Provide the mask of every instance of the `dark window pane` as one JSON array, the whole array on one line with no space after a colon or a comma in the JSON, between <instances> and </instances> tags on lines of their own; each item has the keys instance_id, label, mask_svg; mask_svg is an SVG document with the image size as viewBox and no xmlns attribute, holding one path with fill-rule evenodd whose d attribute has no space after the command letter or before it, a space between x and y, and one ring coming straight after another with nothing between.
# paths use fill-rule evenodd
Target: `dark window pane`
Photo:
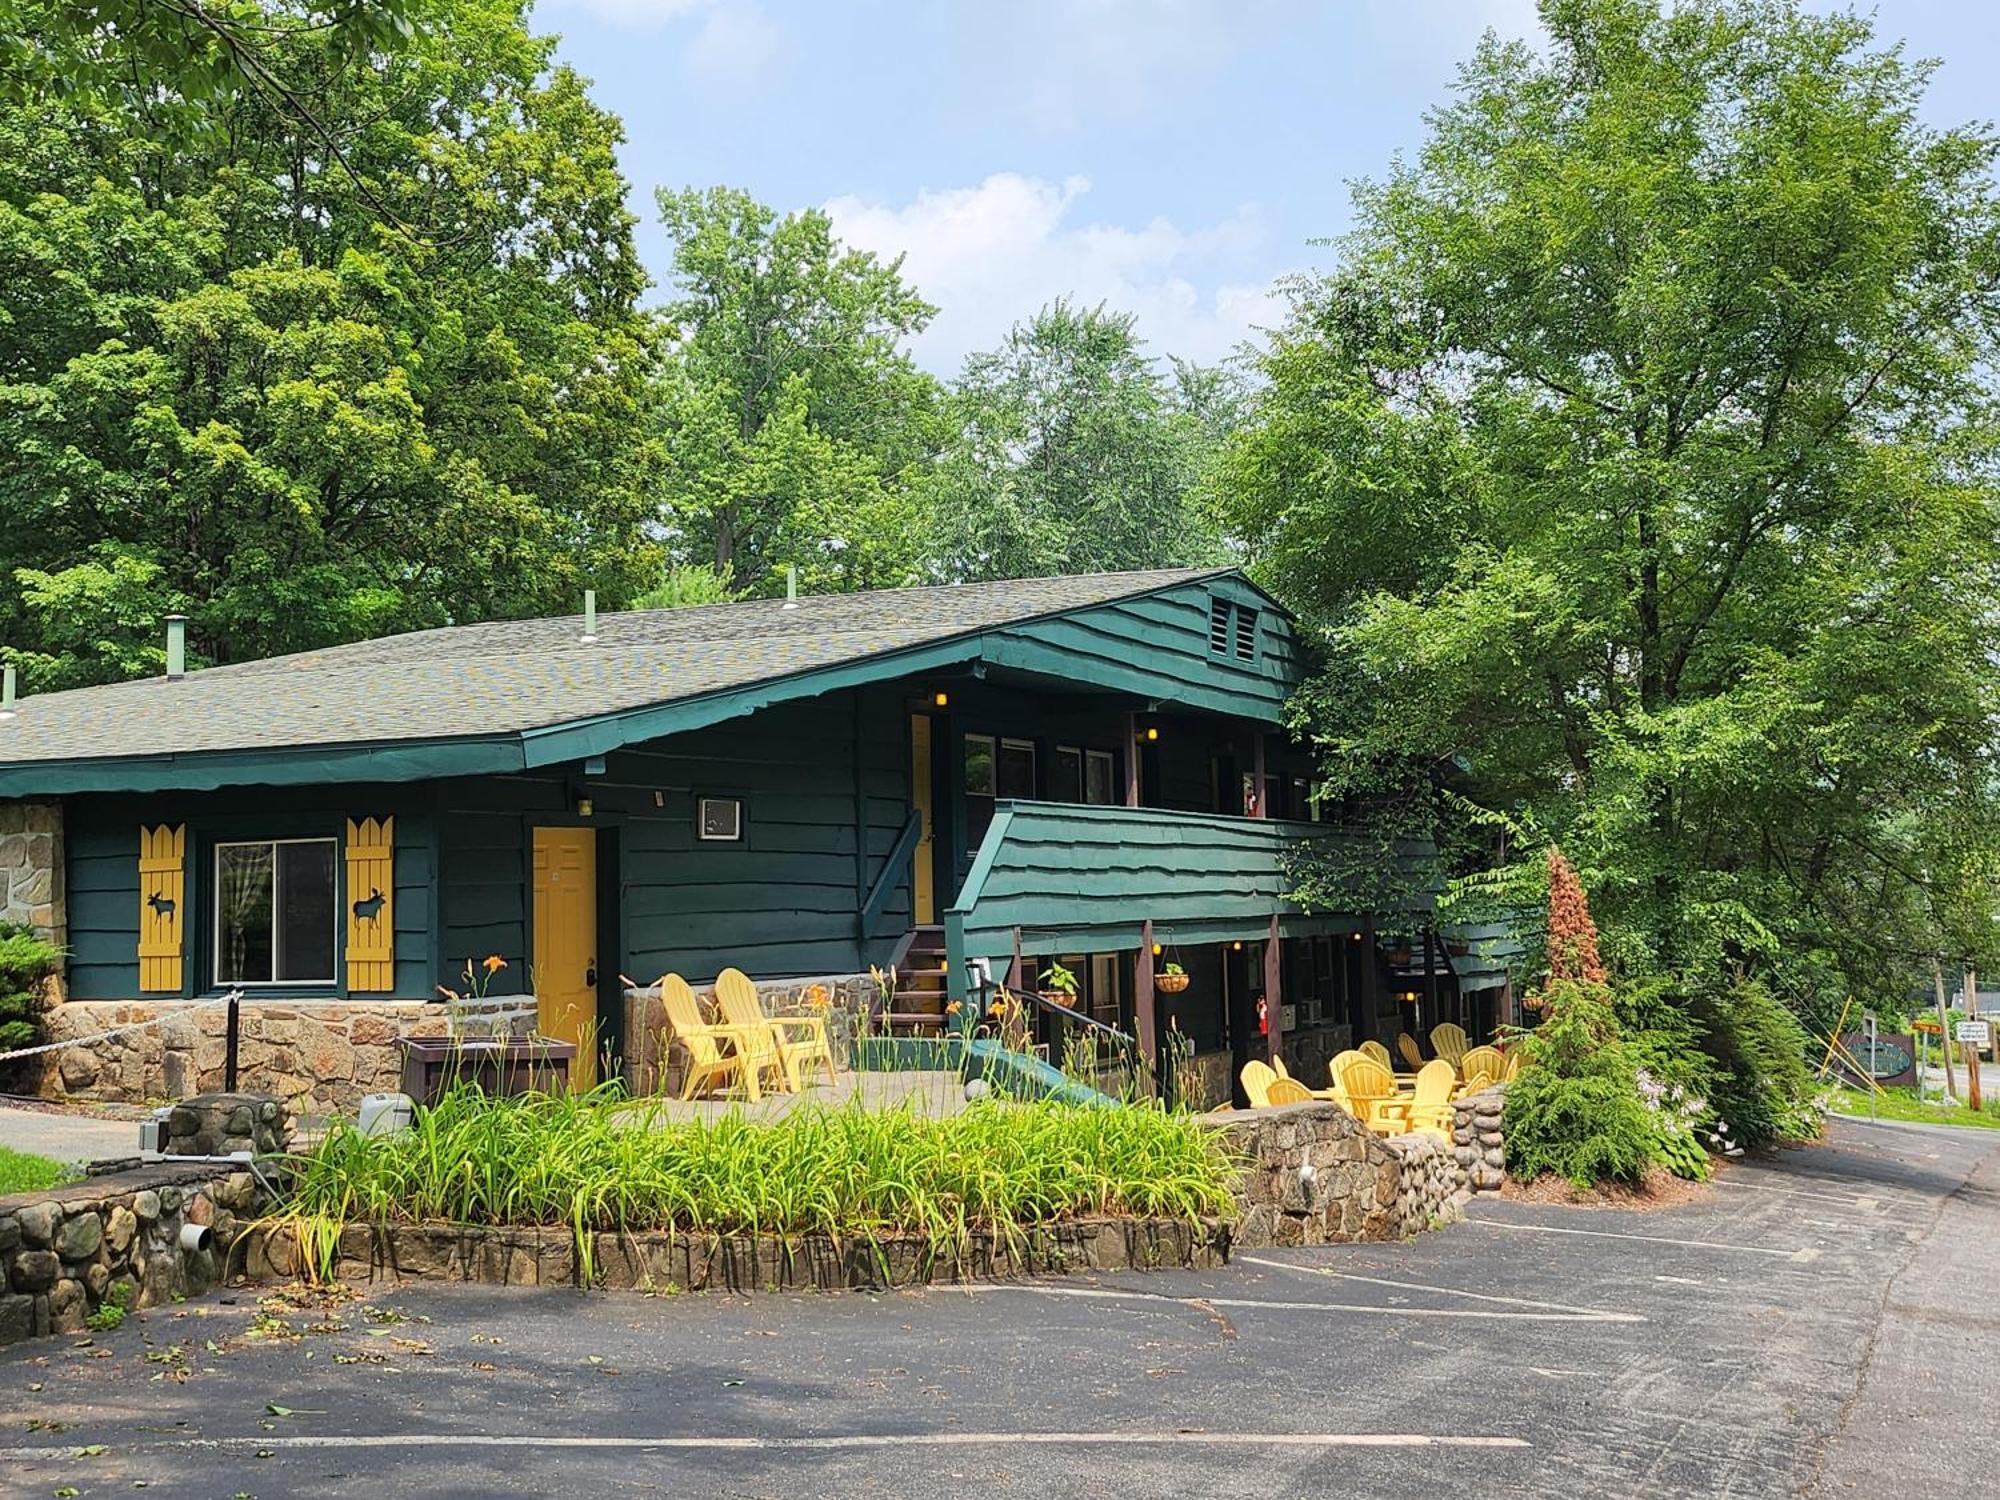
<instances>
[{"instance_id":1,"label":"dark window pane","mask_svg":"<svg viewBox=\"0 0 2000 1500\"><path fill-rule=\"evenodd\" d=\"M991 737L967 735L964 742L964 790L970 796L991 797L995 795L995 745Z\"/></svg>"},{"instance_id":2,"label":"dark window pane","mask_svg":"<svg viewBox=\"0 0 2000 1500\"><path fill-rule=\"evenodd\" d=\"M1055 751L1051 777L1050 795L1052 800L1074 803L1083 802L1083 753L1076 748L1058 746Z\"/></svg>"},{"instance_id":3,"label":"dark window pane","mask_svg":"<svg viewBox=\"0 0 2000 1500\"><path fill-rule=\"evenodd\" d=\"M273 846L267 845L224 845L217 849L217 979L219 983L268 982L272 976L272 912Z\"/></svg>"},{"instance_id":4,"label":"dark window pane","mask_svg":"<svg viewBox=\"0 0 2000 1500\"><path fill-rule=\"evenodd\" d=\"M275 978L288 981L330 981L334 976L335 897L334 892L335 851L332 842L283 843L277 846L278 950Z\"/></svg>"},{"instance_id":5,"label":"dark window pane","mask_svg":"<svg viewBox=\"0 0 2000 1500\"><path fill-rule=\"evenodd\" d=\"M1005 798L1030 799L1036 797L1035 750L1033 743L1003 740L999 748L997 766L997 783L998 795Z\"/></svg>"},{"instance_id":6,"label":"dark window pane","mask_svg":"<svg viewBox=\"0 0 2000 1500\"><path fill-rule=\"evenodd\" d=\"M1118 801L1115 786L1115 759L1110 753L1093 751L1086 756L1086 776L1085 801L1097 805L1111 805Z\"/></svg>"}]
</instances>

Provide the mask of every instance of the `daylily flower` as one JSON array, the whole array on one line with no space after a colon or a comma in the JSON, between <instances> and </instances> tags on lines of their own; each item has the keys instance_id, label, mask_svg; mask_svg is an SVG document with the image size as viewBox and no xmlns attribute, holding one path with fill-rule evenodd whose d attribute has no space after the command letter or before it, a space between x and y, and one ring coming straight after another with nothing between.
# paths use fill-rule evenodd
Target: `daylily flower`
<instances>
[{"instance_id":1,"label":"daylily flower","mask_svg":"<svg viewBox=\"0 0 2000 1500\"><path fill-rule=\"evenodd\" d=\"M506 960L498 954L488 956L483 962L483 966L489 976L508 966Z\"/></svg>"}]
</instances>

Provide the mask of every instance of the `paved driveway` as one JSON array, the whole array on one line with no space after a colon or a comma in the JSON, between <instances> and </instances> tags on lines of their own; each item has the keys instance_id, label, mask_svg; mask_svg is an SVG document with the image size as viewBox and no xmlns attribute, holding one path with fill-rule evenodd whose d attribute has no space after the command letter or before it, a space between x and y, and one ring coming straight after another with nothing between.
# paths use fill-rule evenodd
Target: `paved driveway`
<instances>
[{"instance_id":1,"label":"paved driveway","mask_svg":"<svg viewBox=\"0 0 2000 1500\"><path fill-rule=\"evenodd\" d=\"M138 1155L138 1126L133 1119L104 1117L37 1109L0 1107L0 1145L67 1163L82 1163L100 1159Z\"/></svg>"},{"instance_id":2,"label":"paved driveway","mask_svg":"<svg viewBox=\"0 0 2000 1500\"><path fill-rule=\"evenodd\" d=\"M0 1354L9 1492L195 1495L859 1495L1322 1496L1964 1495L2000 1465L1990 1405L1954 1396L2000 1357L2000 1327L1983 1309L2000 1283L2000 1139L1982 1132L1840 1123L1828 1144L1736 1168L1694 1203L1652 1215L1481 1202L1469 1223L1404 1244L1248 1254L1224 1271L1123 1276L881 1296L652 1297L425 1287L378 1293L294 1338L251 1337L254 1297L156 1310L89 1344L45 1343ZM73 1423L59 1433L29 1430L33 1419ZM297 1332L326 1314L285 1313Z\"/></svg>"}]
</instances>

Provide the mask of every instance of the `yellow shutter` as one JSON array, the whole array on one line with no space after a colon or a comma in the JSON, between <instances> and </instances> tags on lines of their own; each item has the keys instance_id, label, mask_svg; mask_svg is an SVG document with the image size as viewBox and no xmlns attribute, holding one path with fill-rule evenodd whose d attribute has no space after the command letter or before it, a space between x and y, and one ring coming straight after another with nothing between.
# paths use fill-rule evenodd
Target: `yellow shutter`
<instances>
[{"instance_id":1,"label":"yellow shutter","mask_svg":"<svg viewBox=\"0 0 2000 1500\"><path fill-rule=\"evenodd\" d=\"M186 825L140 829L139 958L139 988L142 993L181 993L183 989L183 952L182 925L185 907L184 855Z\"/></svg>"},{"instance_id":2,"label":"yellow shutter","mask_svg":"<svg viewBox=\"0 0 2000 1500\"><path fill-rule=\"evenodd\" d=\"M394 819L367 819L357 822L351 819L346 824L347 986L350 992L390 992L394 989L393 837Z\"/></svg>"}]
</instances>

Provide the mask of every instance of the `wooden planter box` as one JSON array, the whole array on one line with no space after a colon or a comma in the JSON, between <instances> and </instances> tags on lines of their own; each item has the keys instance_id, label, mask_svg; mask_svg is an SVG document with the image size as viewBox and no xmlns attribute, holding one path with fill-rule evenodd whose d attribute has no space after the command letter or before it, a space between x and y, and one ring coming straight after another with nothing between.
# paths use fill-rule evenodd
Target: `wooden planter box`
<instances>
[{"instance_id":1,"label":"wooden planter box","mask_svg":"<svg viewBox=\"0 0 2000 1500\"><path fill-rule=\"evenodd\" d=\"M420 1105L433 1104L446 1090L459 1083L470 1083L489 1093L505 1096L566 1090L576 1045L539 1037L496 1039L401 1038L403 1053L402 1090Z\"/></svg>"}]
</instances>

